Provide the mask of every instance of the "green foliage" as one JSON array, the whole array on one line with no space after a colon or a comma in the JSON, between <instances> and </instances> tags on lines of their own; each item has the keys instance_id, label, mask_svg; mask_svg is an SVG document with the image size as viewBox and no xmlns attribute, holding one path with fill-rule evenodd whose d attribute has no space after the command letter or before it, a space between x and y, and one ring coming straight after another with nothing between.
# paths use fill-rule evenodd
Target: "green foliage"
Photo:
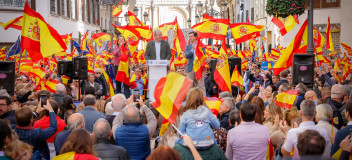
<instances>
[{"instance_id":1,"label":"green foliage","mask_svg":"<svg viewBox=\"0 0 352 160\"><path fill-rule=\"evenodd\" d=\"M266 9L267 14L278 17L286 18L287 17L290 15L296 15L298 16L304 13L305 9L304 7L305 3L305 0L267 0L267 4Z\"/></svg>"}]
</instances>

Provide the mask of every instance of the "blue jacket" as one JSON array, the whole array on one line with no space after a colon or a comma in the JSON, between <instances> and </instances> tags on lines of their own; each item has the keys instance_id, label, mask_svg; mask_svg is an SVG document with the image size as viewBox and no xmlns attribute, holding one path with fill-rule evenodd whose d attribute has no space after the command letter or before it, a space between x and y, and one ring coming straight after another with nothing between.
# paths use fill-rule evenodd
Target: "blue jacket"
<instances>
[{"instance_id":1,"label":"blue jacket","mask_svg":"<svg viewBox=\"0 0 352 160\"><path fill-rule=\"evenodd\" d=\"M220 127L220 123L216 116L206 107L204 106L200 106L195 110L188 110L183 114L180 123L178 130L179 129L181 133L189 135L192 139L196 147L205 147L214 144L214 134L212 130L212 128L217 129ZM181 139L180 142L182 144L183 139Z\"/></svg>"},{"instance_id":2,"label":"blue jacket","mask_svg":"<svg viewBox=\"0 0 352 160\"><path fill-rule=\"evenodd\" d=\"M59 155L61 151L61 149L63 145L67 140L68 136L70 135L72 131L70 130L65 130L67 131L63 131L57 134L55 138L54 144L56 152L56 155Z\"/></svg>"},{"instance_id":3,"label":"blue jacket","mask_svg":"<svg viewBox=\"0 0 352 160\"><path fill-rule=\"evenodd\" d=\"M185 51L185 56L188 60L187 61L185 72L187 72L187 73L192 71L193 67L193 65L195 57L194 58L195 54L193 50L192 45L193 44L188 44L187 46L186 44ZM205 49L203 48L202 47L203 53L205 53Z\"/></svg>"},{"instance_id":4,"label":"blue jacket","mask_svg":"<svg viewBox=\"0 0 352 160\"><path fill-rule=\"evenodd\" d=\"M39 128L35 129L32 127L22 127L16 126L15 130L18 135L20 140L25 142L33 146L33 151L34 153L37 149L42 154L44 159L50 159L50 154L48 146L46 142L47 139L53 135L54 135L57 130L57 125L56 116L54 112L50 112L49 114L50 118L50 124L48 128L44 129Z\"/></svg>"},{"instance_id":5,"label":"blue jacket","mask_svg":"<svg viewBox=\"0 0 352 160\"><path fill-rule=\"evenodd\" d=\"M88 106L83 109L83 110L78 113L80 113L84 116L85 122L85 129L89 131L91 134L93 131L93 127L96 121L100 118L104 118L106 117L102 112L98 111L96 111L93 107L89 106Z\"/></svg>"},{"instance_id":6,"label":"blue jacket","mask_svg":"<svg viewBox=\"0 0 352 160\"><path fill-rule=\"evenodd\" d=\"M120 146L126 149L131 159L132 160L141 160L146 159L149 155L151 151L150 146L149 132L147 126L143 125L139 122L135 123L125 123L121 126L116 129L116 133L115 136L116 145Z\"/></svg>"},{"instance_id":7,"label":"blue jacket","mask_svg":"<svg viewBox=\"0 0 352 160\"><path fill-rule=\"evenodd\" d=\"M333 144L332 144L330 156L331 154L331 156L335 154L335 152L339 150L340 149L340 145L341 141L347 137L349 134L351 128L352 130L352 125L347 125L346 127L342 129L337 131L335 136L335 140Z\"/></svg>"}]
</instances>

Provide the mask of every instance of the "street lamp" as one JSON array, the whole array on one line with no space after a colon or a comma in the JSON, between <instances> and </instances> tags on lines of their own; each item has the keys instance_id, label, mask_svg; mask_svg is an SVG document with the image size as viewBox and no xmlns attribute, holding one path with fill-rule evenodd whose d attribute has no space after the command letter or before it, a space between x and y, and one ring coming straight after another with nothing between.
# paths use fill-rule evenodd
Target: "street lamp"
<instances>
[{"instance_id":1,"label":"street lamp","mask_svg":"<svg viewBox=\"0 0 352 160\"><path fill-rule=\"evenodd\" d=\"M145 11L143 15L145 23L146 24L148 20L148 13L146 12Z\"/></svg>"},{"instance_id":2,"label":"street lamp","mask_svg":"<svg viewBox=\"0 0 352 160\"><path fill-rule=\"evenodd\" d=\"M200 19L199 15L196 15L195 17L196 23L199 23L199 19Z\"/></svg>"},{"instance_id":3,"label":"street lamp","mask_svg":"<svg viewBox=\"0 0 352 160\"><path fill-rule=\"evenodd\" d=\"M216 0L210 0L209 2L211 6L213 6L215 1Z\"/></svg>"},{"instance_id":4,"label":"street lamp","mask_svg":"<svg viewBox=\"0 0 352 160\"><path fill-rule=\"evenodd\" d=\"M127 11L124 15L125 21L127 25L129 21L129 17Z\"/></svg>"},{"instance_id":5,"label":"street lamp","mask_svg":"<svg viewBox=\"0 0 352 160\"><path fill-rule=\"evenodd\" d=\"M189 19L188 18L187 23L190 29L191 27L191 19Z\"/></svg>"},{"instance_id":6,"label":"street lamp","mask_svg":"<svg viewBox=\"0 0 352 160\"><path fill-rule=\"evenodd\" d=\"M225 14L227 9L227 4L225 0L223 0L221 3L221 10L223 18L225 18Z\"/></svg>"},{"instance_id":7,"label":"street lamp","mask_svg":"<svg viewBox=\"0 0 352 160\"><path fill-rule=\"evenodd\" d=\"M200 0L196 5L198 13L200 16L202 13L202 9L203 5Z\"/></svg>"},{"instance_id":8,"label":"street lamp","mask_svg":"<svg viewBox=\"0 0 352 160\"><path fill-rule=\"evenodd\" d=\"M133 10L135 15L138 16L138 12L139 10L135 5L135 8Z\"/></svg>"}]
</instances>

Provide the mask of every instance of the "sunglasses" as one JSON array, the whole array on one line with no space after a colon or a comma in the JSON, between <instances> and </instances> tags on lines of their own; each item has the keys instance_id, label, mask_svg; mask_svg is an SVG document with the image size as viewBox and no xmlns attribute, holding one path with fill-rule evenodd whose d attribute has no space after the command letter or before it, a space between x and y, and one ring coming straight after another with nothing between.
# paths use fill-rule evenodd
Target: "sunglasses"
<instances>
[{"instance_id":1,"label":"sunglasses","mask_svg":"<svg viewBox=\"0 0 352 160\"><path fill-rule=\"evenodd\" d=\"M96 74L101 74L101 72L96 72Z\"/></svg>"}]
</instances>

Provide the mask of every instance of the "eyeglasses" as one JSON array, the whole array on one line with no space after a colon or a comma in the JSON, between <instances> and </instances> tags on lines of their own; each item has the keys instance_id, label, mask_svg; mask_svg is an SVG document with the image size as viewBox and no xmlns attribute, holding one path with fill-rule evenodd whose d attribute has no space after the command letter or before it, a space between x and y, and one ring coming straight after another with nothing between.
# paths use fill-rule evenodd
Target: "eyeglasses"
<instances>
[{"instance_id":1,"label":"eyeglasses","mask_svg":"<svg viewBox=\"0 0 352 160\"><path fill-rule=\"evenodd\" d=\"M101 72L96 72L96 74L101 74Z\"/></svg>"}]
</instances>

